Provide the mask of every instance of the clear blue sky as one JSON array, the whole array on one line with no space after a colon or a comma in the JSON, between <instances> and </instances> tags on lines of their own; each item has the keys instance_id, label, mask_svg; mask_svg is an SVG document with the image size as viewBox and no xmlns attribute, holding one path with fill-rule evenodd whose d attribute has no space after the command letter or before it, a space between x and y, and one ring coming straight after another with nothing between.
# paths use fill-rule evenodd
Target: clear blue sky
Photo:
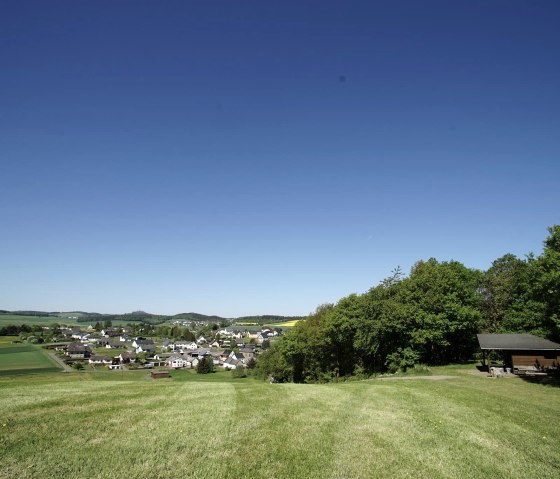
<instances>
[{"instance_id":1,"label":"clear blue sky","mask_svg":"<svg viewBox=\"0 0 560 479\"><path fill-rule=\"evenodd\" d=\"M307 314L319 304L369 290L399 265L407 272L418 259L458 260L470 267L485 269L504 253L540 253L548 226L560 223L560 3L554 0L384 1L46 1L14 1L0 3L0 308L112 312L145 311L170 314L189 311L232 317L249 314Z\"/></svg>"}]
</instances>

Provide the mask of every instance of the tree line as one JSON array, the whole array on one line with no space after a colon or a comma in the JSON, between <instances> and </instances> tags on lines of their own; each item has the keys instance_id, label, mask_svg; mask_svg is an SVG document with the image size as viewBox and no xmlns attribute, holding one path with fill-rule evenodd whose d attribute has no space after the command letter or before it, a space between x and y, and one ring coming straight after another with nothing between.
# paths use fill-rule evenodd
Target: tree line
<instances>
[{"instance_id":1,"label":"tree line","mask_svg":"<svg viewBox=\"0 0 560 479\"><path fill-rule=\"evenodd\" d=\"M260 357L258 367L261 375L272 375L277 381L320 382L356 375L369 375L380 372L403 370L419 364L436 365L471 360L479 348L475 335L480 332L513 333L527 332L555 341L560 340L560 225L548 228L549 235L544 242L544 249L540 257L530 253L523 259L507 254L495 260L487 271L469 268L457 261L438 261L434 258L416 263L406 277L398 267L388 278L362 295L352 294L333 304L321 305Z\"/></svg>"}]
</instances>

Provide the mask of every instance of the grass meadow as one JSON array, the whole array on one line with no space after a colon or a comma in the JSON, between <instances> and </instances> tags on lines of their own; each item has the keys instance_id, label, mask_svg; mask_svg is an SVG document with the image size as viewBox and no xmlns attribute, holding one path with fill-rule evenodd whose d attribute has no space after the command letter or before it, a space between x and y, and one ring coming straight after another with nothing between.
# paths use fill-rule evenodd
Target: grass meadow
<instances>
[{"instance_id":1,"label":"grass meadow","mask_svg":"<svg viewBox=\"0 0 560 479\"><path fill-rule=\"evenodd\" d=\"M476 374L474 368L446 368L444 373L458 376L451 380L372 380L323 385L270 384L250 379L234 379L226 371L204 376L188 371L173 372L172 379L151 380L146 372L63 373L38 375L32 378L0 377L0 478L88 477L95 478L312 478L558 478L560 469L560 389L519 379L492 379Z\"/></svg>"}]
</instances>

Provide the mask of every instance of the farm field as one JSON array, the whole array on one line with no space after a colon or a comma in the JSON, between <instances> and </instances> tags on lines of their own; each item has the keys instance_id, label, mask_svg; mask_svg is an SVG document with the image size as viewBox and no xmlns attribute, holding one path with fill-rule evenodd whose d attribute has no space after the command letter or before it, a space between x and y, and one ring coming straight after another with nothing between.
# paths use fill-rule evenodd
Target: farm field
<instances>
[{"instance_id":1,"label":"farm field","mask_svg":"<svg viewBox=\"0 0 560 479\"><path fill-rule=\"evenodd\" d=\"M209 478L234 477L283 478L406 478L557 478L560 467L560 388L531 383L518 378L490 379L469 369L447 367L444 373L458 376L452 380L362 381L324 385L269 384L251 379L233 379L228 372L204 376L185 371L174 372L171 379L151 380L146 373L86 373L46 374L32 378L0 378L0 409L2 413L0 448L0 478L30 478L59 477L126 478Z\"/></svg>"},{"instance_id":2,"label":"farm field","mask_svg":"<svg viewBox=\"0 0 560 479\"><path fill-rule=\"evenodd\" d=\"M230 327L235 328L253 331L259 331L263 328L285 328L289 329L293 327L298 322L302 320L290 320L292 321L287 321L275 323L260 324L247 322L234 322Z\"/></svg>"},{"instance_id":3,"label":"farm field","mask_svg":"<svg viewBox=\"0 0 560 479\"><path fill-rule=\"evenodd\" d=\"M52 316L30 316L10 314L0 314L0 327L10 325L19 325L26 324L30 326L38 325L45 326L55 323L71 325L78 325L77 321L65 318L61 318Z\"/></svg>"},{"instance_id":4,"label":"farm field","mask_svg":"<svg viewBox=\"0 0 560 479\"><path fill-rule=\"evenodd\" d=\"M13 344L3 337L0 343L0 376L13 375L22 375L32 373L40 373L61 371L61 369L48 355L42 348L28 343Z\"/></svg>"},{"instance_id":5,"label":"farm field","mask_svg":"<svg viewBox=\"0 0 560 479\"><path fill-rule=\"evenodd\" d=\"M301 319L297 319L297 320L286 321L281 323L277 323L272 326L276 327L285 328L289 328L294 327L299 321L303 321Z\"/></svg>"},{"instance_id":6,"label":"farm field","mask_svg":"<svg viewBox=\"0 0 560 479\"><path fill-rule=\"evenodd\" d=\"M62 324L68 326L78 326L85 329L90 324L94 325L97 320L92 320L88 322L80 322L76 319L72 319L71 317L41 316L32 316L9 314L0 314L0 327L10 325L19 325L26 324L30 326L38 325L43 326L48 326L54 323ZM114 326L122 326L134 324L135 322L118 320L111 321ZM103 317L98 320L103 322Z\"/></svg>"}]
</instances>

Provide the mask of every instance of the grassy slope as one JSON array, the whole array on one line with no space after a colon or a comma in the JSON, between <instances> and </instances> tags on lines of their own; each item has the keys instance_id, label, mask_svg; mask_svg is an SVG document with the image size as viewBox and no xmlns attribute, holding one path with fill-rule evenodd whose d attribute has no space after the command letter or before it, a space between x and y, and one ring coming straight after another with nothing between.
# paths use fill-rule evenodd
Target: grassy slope
<instances>
[{"instance_id":1,"label":"grassy slope","mask_svg":"<svg viewBox=\"0 0 560 479\"><path fill-rule=\"evenodd\" d=\"M225 373L203 377L187 372L175 373L172 380L151 381L144 373L69 374L39 377L32 381L17 379L0 379L0 408L3 412L0 427L0 477L41 477L64 476L164 478L184 477L335 478L409 477L420 478L557 478L560 467L559 447L560 437L560 389L513 379L489 379L463 373L451 381L368 381L326 385L272 385L251 380L233 380Z\"/></svg>"}]
</instances>

